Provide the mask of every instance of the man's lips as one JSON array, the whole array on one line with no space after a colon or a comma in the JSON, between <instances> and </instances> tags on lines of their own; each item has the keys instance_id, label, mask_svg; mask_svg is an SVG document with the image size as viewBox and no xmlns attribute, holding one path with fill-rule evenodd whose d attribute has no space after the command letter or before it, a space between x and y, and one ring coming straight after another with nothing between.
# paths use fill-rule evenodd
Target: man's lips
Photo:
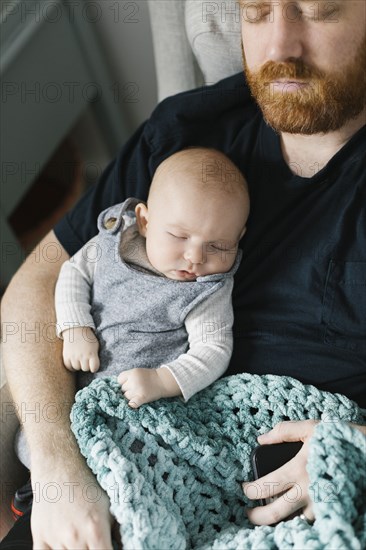
<instances>
[{"instance_id":1,"label":"man's lips","mask_svg":"<svg viewBox=\"0 0 366 550\"><path fill-rule=\"evenodd\" d=\"M273 80L268 84L276 91L292 93L304 88L310 84L308 82L299 80L289 79L279 79L277 80Z\"/></svg>"}]
</instances>

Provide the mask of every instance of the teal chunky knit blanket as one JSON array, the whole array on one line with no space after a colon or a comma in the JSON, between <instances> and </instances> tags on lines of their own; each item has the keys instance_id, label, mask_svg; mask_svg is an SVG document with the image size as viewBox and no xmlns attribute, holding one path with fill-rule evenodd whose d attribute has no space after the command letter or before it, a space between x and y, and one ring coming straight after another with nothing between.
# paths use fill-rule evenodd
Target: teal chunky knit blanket
<instances>
[{"instance_id":1,"label":"teal chunky knit blanket","mask_svg":"<svg viewBox=\"0 0 366 550\"><path fill-rule=\"evenodd\" d=\"M114 378L98 379L77 394L72 413L72 428L87 462L111 500L111 512L119 523L124 550L175 550L195 548L200 550L303 549L366 549L366 505L365 490L366 438L361 432L349 426L348 422L366 424L366 412L344 396L327 393L288 377L241 374L222 379L195 396L186 404L178 398L157 401L135 410L129 408ZM253 527L245 516L244 509L248 502L241 488L242 481L253 479L250 461L251 450L257 445L256 437L283 420L300 420L309 418L320 419L311 441L308 470L316 520L312 526L298 517L272 526Z\"/></svg>"}]
</instances>

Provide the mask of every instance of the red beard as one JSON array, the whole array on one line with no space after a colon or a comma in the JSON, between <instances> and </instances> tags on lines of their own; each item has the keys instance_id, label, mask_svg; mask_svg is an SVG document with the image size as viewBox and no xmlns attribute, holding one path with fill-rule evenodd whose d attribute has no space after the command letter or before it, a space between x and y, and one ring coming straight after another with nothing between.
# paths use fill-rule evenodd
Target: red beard
<instances>
[{"instance_id":1,"label":"red beard","mask_svg":"<svg viewBox=\"0 0 366 550\"><path fill-rule=\"evenodd\" d=\"M337 130L346 124L349 120L357 117L365 107L366 103L366 36L352 63L342 72L324 72L306 65L301 59L287 62L279 63L268 61L256 72L248 70L244 59L244 66L246 77L252 93L261 108L265 119L276 131L297 134L306 134L325 133ZM296 79L309 85L289 92L278 90L273 83L280 79Z\"/></svg>"}]
</instances>

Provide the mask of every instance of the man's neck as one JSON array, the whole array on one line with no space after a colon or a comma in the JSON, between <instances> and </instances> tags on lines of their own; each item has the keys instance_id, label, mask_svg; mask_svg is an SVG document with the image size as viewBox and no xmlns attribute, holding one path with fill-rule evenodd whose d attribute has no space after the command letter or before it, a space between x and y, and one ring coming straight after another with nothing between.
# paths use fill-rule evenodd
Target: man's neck
<instances>
[{"instance_id":1,"label":"man's neck","mask_svg":"<svg viewBox=\"0 0 366 550\"><path fill-rule=\"evenodd\" d=\"M293 172L298 175L304 177L311 177L323 168L329 161L352 137L360 128L366 124L366 108L357 118L350 121L339 130L325 134L306 135L283 133L281 135L281 145L284 158L286 162Z\"/></svg>"}]
</instances>

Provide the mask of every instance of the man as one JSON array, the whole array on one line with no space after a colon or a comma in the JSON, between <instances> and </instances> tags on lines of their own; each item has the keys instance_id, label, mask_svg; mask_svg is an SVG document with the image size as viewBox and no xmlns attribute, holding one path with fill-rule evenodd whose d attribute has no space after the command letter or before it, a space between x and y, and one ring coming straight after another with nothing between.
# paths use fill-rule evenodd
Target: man
<instances>
[{"instance_id":1,"label":"man","mask_svg":"<svg viewBox=\"0 0 366 550\"><path fill-rule=\"evenodd\" d=\"M233 295L235 316L234 351L228 374L242 371L285 374L330 391L339 391L366 407L366 308L364 286L366 268L365 153L366 149L365 62L366 9L364 0L338 0L331 2L300 0L242 1L243 50L246 75L261 111L250 97L241 74L226 80L216 86L171 98L158 107L148 123L133 136L115 163L110 165L96 188L41 242L40 251L50 250L51 243L58 243L59 255L48 262L46 253L30 257L15 276L3 300L3 320L50 327L54 321L53 288L61 264L95 234L96 212L131 195L145 200L149 183L158 164L174 151L190 145L213 146L223 150L240 166L250 185L252 209L247 235L243 242L244 260L238 273ZM27 421L24 426L31 452L33 486L44 487L51 482L62 488L58 501L51 503L41 498L34 501L31 522L35 548L111 548L110 525L107 496L99 490L99 499L85 498L85 488L96 484L70 432L68 414L75 390L75 377L62 368L59 342L49 337L38 342L15 340L16 335L4 348L4 364L15 401L40 404L55 403L63 413L55 423ZM260 440L261 444L295 439L305 442L290 471L286 465L270 477L279 489L295 476L302 497L279 499L267 506L251 510L248 514L253 523L270 524L301 510L310 521L313 517L306 473L307 443L314 427L311 421L281 424ZM264 498L268 497L264 478L258 482ZM250 487L245 489L249 497L254 497Z\"/></svg>"}]
</instances>

